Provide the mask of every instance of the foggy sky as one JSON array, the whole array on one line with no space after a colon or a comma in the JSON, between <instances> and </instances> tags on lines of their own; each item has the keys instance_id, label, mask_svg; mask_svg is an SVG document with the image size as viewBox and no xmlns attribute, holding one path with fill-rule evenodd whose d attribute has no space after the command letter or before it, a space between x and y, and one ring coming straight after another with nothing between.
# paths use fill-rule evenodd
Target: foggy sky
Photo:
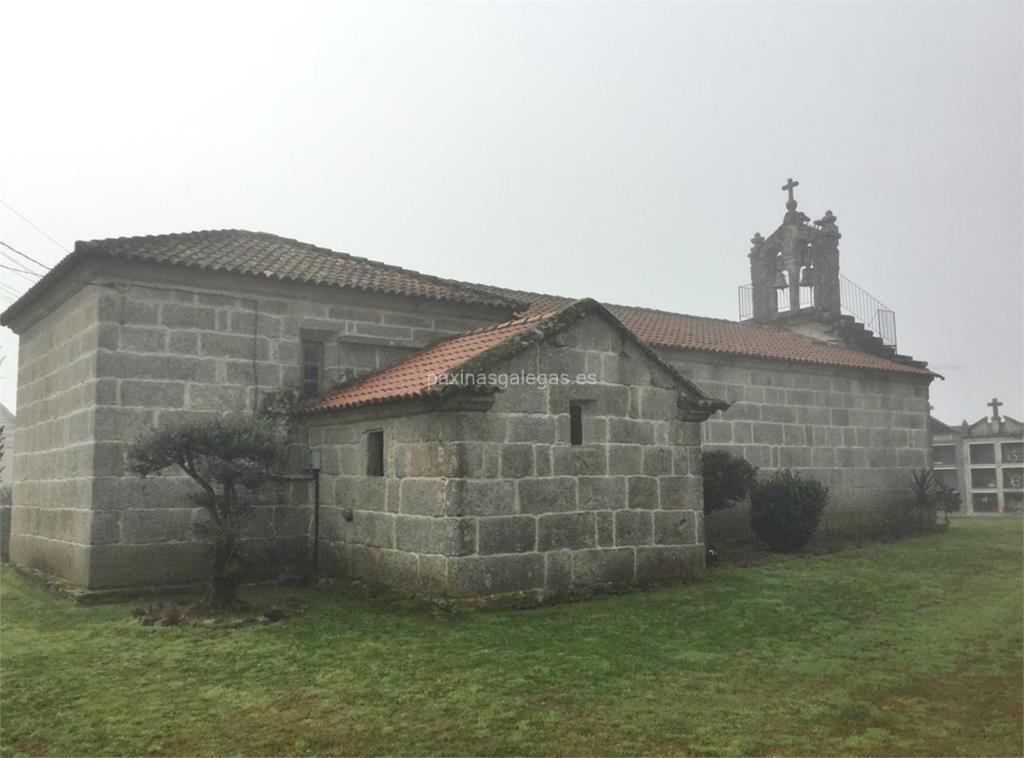
<instances>
[{"instance_id":1,"label":"foggy sky","mask_svg":"<svg viewBox=\"0 0 1024 758\"><path fill-rule=\"evenodd\" d=\"M900 348L946 376L931 387L935 414L948 422L982 417L993 394L1005 401L1003 412L1023 418L1022 395L1022 6L1018 3L621 4L385 5L4 2L0 7L3 114L0 118L0 197L70 249L74 240L219 228L262 230L446 277L735 319L738 285L749 281L749 237L771 232L783 219L786 177L797 178L800 209L816 219L830 208L839 218L842 272L896 311ZM57 246L0 206L0 239L52 265L63 255ZM16 337L4 328L0 334L0 402L15 407ZM29 283L0 268L0 281L23 291Z\"/></svg>"}]
</instances>

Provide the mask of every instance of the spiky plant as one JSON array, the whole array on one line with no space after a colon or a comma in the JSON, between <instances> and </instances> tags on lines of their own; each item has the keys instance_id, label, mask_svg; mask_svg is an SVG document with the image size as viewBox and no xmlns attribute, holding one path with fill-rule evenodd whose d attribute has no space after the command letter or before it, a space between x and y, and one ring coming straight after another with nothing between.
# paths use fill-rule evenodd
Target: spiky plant
<instances>
[{"instance_id":1,"label":"spiky plant","mask_svg":"<svg viewBox=\"0 0 1024 758\"><path fill-rule=\"evenodd\" d=\"M916 515L918 531L919 535L923 533L925 517L928 517L931 523L935 523L938 510L946 511L951 492L939 482L933 468L922 468L912 472L911 481L908 486L908 495L904 503L908 512Z\"/></svg>"}]
</instances>

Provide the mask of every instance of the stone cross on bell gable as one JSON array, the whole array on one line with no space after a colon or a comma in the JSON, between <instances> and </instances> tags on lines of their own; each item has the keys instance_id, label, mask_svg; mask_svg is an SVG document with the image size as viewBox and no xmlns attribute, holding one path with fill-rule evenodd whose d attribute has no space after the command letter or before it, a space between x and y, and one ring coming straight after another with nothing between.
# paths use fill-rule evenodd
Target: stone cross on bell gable
<instances>
[{"instance_id":1,"label":"stone cross on bell gable","mask_svg":"<svg viewBox=\"0 0 1024 758\"><path fill-rule=\"evenodd\" d=\"M799 182L789 178L786 183L781 189L788 192L788 201L793 203L794 199L793 189L797 186L799 186Z\"/></svg>"},{"instance_id":2,"label":"stone cross on bell gable","mask_svg":"<svg viewBox=\"0 0 1024 758\"><path fill-rule=\"evenodd\" d=\"M1000 416L998 411L999 407L1004 404L994 397L991 402L988 403L987 406L992 408L992 421L1000 421Z\"/></svg>"}]
</instances>

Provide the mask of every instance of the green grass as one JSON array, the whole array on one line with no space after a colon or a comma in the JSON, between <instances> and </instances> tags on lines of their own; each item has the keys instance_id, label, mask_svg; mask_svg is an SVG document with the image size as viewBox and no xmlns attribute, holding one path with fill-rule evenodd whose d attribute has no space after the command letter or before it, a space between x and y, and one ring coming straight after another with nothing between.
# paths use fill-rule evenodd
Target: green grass
<instances>
[{"instance_id":1,"label":"green grass","mask_svg":"<svg viewBox=\"0 0 1024 758\"><path fill-rule=\"evenodd\" d=\"M25 585L9 570L3 572L0 751L5 755L435 754L542 755L713 754L1020 755L1022 750L1022 525L1012 520L960 521L946 534L820 556L780 559L759 567L718 570L697 584L533 610L437 615L391 601L351 597L337 590L307 590L308 613L272 626L235 629L145 628L129 618L130 604L78 607Z\"/></svg>"}]
</instances>

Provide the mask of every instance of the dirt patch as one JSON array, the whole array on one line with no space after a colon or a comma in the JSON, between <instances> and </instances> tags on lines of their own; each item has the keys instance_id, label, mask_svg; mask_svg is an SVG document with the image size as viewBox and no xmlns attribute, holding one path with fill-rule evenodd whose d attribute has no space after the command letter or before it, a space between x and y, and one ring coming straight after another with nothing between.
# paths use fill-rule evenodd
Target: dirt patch
<instances>
[{"instance_id":1,"label":"dirt patch","mask_svg":"<svg viewBox=\"0 0 1024 758\"><path fill-rule=\"evenodd\" d=\"M162 627L191 626L230 628L254 624L270 624L303 613L307 607L297 595L289 595L278 602L267 604L252 604L240 600L228 608L213 608L202 600L186 599L161 600L137 606L132 611L132 616L144 626Z\"/></svg>"}]
</instances>

